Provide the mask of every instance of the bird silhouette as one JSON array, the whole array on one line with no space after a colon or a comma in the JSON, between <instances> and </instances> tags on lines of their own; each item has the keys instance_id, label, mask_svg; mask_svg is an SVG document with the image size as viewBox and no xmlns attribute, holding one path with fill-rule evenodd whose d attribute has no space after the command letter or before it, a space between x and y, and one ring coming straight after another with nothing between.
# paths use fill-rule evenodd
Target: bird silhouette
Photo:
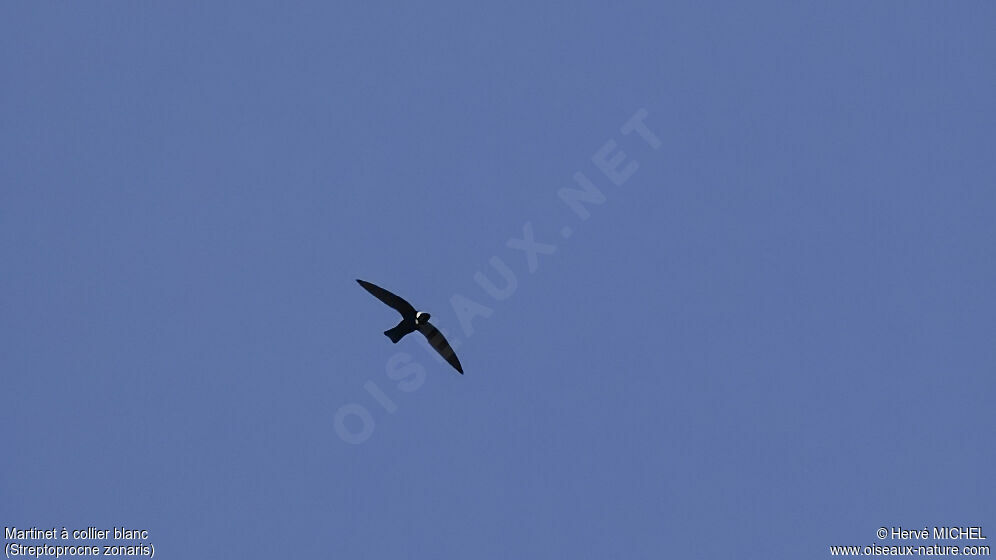
<instances>
[{"instance_id":1,"label":"bird silhouette","mask_svg":"<svg viewBox=\"0 0 996 560\"><path fill-rule=\"evenodd\" d=\"M409 302L385 289L363 280L357 279L358 284L382 302L399 312L402 317L401 321L394 327L384 332L395 344L408 334L417 331L424 335L434 349L454 368L461 374L463 374L462 366L450 345L440 331L429 322L431 314L417 311Z\"/></svg>"}]
</instances>

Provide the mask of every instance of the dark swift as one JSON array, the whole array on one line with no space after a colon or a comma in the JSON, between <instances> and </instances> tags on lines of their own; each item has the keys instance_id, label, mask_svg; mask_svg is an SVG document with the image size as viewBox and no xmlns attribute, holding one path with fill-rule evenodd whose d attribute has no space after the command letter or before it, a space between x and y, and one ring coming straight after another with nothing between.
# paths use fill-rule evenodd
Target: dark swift
<instances>
[{"instance_id":1,"label":"dark swift","mask_svg":"<svg viewBox=\"0 0 996 560\"><path fill-rule=\"evenodd\" d=\"M402 319L396 326L384 332L395 344L408 334L417 331L424 335L434 349L454 368L461 374L463 374L462 366L450 345L438 329L429 323L430 313L417 311L411 304L402 298L380 287L368 282L357 279L358 283L371 294L401 314Z\"/></svg>"}]
</instances>

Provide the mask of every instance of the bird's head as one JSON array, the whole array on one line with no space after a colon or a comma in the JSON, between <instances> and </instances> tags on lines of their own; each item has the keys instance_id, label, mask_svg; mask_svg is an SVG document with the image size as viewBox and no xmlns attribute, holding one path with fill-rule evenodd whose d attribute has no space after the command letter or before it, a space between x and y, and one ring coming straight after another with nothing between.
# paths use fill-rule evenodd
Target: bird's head
<instances>
[{"instance_id":1,"label":"bird's head","mask_svg":"<svg viewBox=\"0 0 996 560\"><path fill-rule=\"evenodd\" d=\"M416 315L416 324L421 325L427 323L431 317L429 313L423 312L418 312Z\"/></svg>"}]
</instances>

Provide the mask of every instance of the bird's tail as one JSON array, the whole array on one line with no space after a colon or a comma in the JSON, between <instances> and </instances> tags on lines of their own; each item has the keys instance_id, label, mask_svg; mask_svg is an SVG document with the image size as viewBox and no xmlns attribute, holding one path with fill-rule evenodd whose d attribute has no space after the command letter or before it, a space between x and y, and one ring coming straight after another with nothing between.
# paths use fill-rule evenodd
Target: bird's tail
<instances>
[{"instance_id":1,"label":"bird's tail","mask_svg":"<svg viewBox=\"0 0 996 560\"><path fill-rule=\"evenodd\" d=\"M407 330L401 325L397 326L383 333L390 338L393 343L398 343L401 339L401 338L407 334Z\"/></svg>"}]
</instances>

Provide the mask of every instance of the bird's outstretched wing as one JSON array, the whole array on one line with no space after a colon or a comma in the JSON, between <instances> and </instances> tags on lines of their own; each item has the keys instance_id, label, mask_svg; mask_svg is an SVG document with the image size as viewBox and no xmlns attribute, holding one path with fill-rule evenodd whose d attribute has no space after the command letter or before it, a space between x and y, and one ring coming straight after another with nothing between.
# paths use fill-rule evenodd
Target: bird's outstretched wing
<instances>
[{"instance_id":1,"label":"bird's outstretched wing","mask_svg":"<svg viewBox=\"0 0 996 560\"><path fill-rule=\"evenodd\" d=\"M370 293L384 303L398 311L404 317L413 317L417 314L415 308L409 303L402 298L380 287L368 282L357 279L357 282Z\"/></svg>"},{"instance_id":2,"label":"bird's outstretched wing","mask_svg":"<svg viewBox=\"0 0 996 560\"><path fill-rule=\"evenodd\" d=\"M418 330L426 337L432 347L453 367L461 374L463 374L462 367L458 359L453 350L440 331L428 322L418 325Z\"/></svg>"}]
</instances>

